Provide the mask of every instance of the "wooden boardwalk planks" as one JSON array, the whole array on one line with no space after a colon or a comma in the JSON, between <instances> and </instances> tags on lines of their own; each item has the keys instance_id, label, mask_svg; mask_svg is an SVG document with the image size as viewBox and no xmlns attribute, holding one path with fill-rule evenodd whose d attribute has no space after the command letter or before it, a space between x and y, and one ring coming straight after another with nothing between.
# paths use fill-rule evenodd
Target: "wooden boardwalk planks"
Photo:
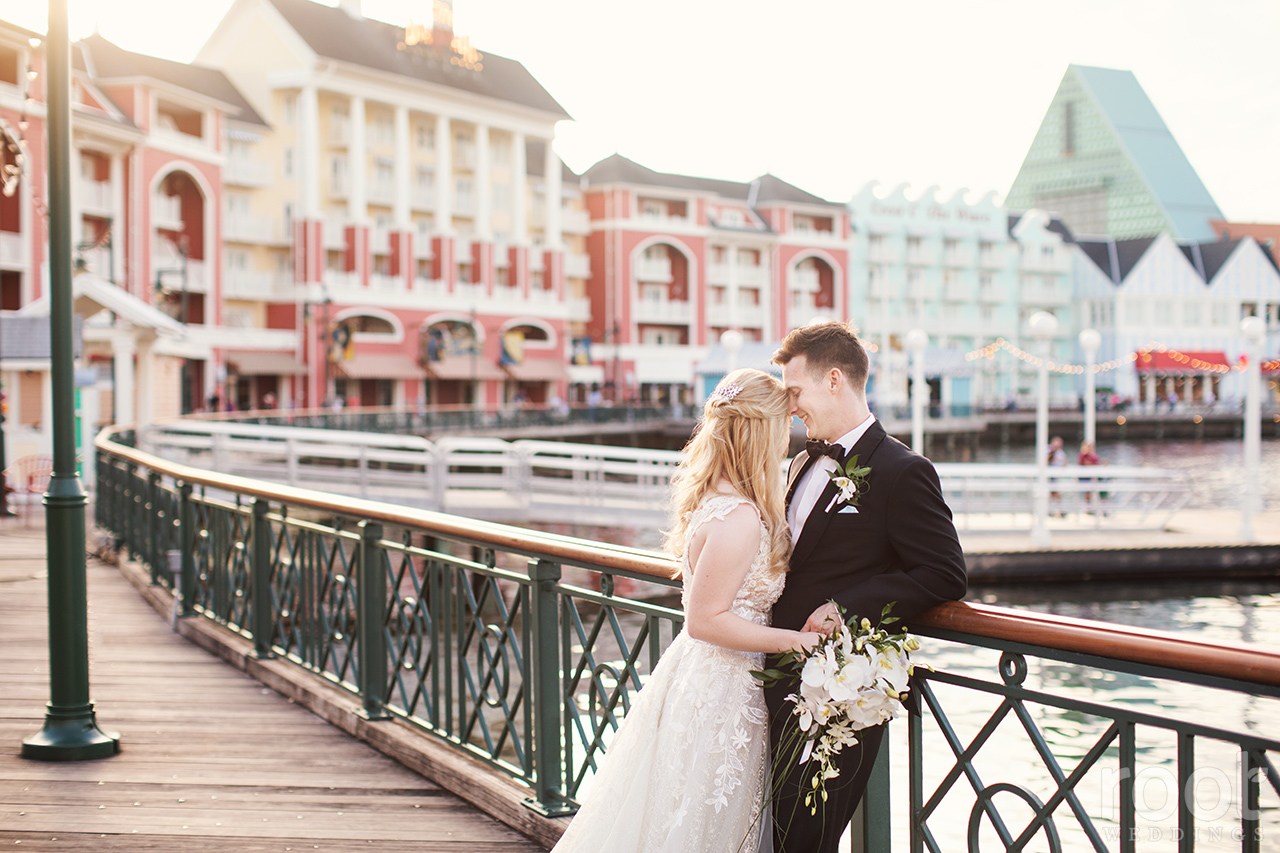
<instances>
[{"instance_id":1,"label":"wooden boardwalk planks","mask_svg":"<svg viewBox=\"0 0 1280 853\"><path fill-rule=\"evenodd\" d=\"M91 690L102 728L122 732L122 754L106 760L68 763L33 762L19 758L21 739L39 730L49 695L43 528L0 525L0 845L13 849L43 851L336 851L511 853L541 850L534 843L174 634L113 567L89 561Z\"/></svg>"}]
</instances>

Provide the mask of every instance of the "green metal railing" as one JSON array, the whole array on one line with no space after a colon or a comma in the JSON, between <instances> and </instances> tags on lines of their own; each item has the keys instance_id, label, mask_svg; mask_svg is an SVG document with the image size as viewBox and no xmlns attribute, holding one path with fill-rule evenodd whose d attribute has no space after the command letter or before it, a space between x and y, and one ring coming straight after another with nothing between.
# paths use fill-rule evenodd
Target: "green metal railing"
<instances>
[{"instance_id":1,"label":"green metal railing","mask_svg":"<svg viewBox=\"0 0 1280 853\"><path fill-rule=\"evenodd\" d=\"M368 719L398 718L529 785L529 806L545 815L567 814L639 688L682 623L670 561L645 552L187 468L132 450L127 432L98 439L97 523L179 595L181 614L209 618L252 640L257 656L285 658L358 696ZM1260 852L1259 831L1280 830L1280 810L1271 806L1280 784L1272 759L1280 743L1265 731L1232 731L1202 719L1185 720L1149 707L1109 704L1040 677L1044 666L1263 697L1280 697L1280 654L1147 635L1123 627L953 603L913 620L911 628L935 645L985 649L998 663L985 672L917 671L917 703L908 720L907 790L891 794L888 746L882 749L864 807L859 849L888 852L893 812L907 813L912 851L950 849L937 833L956 833L956 814L967 814L966 838L985 837L1009 850L1136 850L1135 783L1153 761L1169 766L1179 784L1197 778L1196 757L1224 746L1239 756L1238 850ZM1007 771L1000 760L1014 725L1043 769L1030 781ZM974 704L956 693L989 698L994 707L976 732L962 732L953 710ZM1079 793L1107 772L1116 780L1116 816ZM1177 851L1194 850L1201 833L1191 806L1179 807ZM1088 748L1056 746L1052 729L1065 719L1088 735ZM1174 740L1172 757L1146 745L1152 731ZM1029 658L1038 661L1035 678L1028 682Z\"/></svg>"}]
</instances>

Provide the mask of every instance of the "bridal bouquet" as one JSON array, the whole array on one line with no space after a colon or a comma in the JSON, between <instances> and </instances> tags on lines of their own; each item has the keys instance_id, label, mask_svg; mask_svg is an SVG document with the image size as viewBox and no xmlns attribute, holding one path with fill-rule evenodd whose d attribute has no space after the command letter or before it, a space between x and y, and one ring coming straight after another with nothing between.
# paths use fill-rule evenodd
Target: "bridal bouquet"
<instances>
[{"instance_id":1,"label":"bridal bouquet","mask_svg":"<svg viewBox=\"0 0 1280 853\"><path fill-rule=\"evenodd\" d=\"M857 742L857 732L895 718L905 710L901 702L908 690L908 679L915 668L908 655L919 648L918 640L904 631L892 634L884 627L898 620L889 615L893 602L883 608L879 627L874 629L867 618L851 626L843 608L837 605L841 621L835 631L813 649L779 655L779 667L752 673L765 687L787 679L798 688L785 698L795 705L793 713L798 717L798 733L782 743L775 760L777 766L790 761L802 764L814 758L816 762L804 803L816 814L818 799L827 800L826 781L839 775L832 759L845 747ZM775 780L782 775L775 771Z\"/></svg>"}]
</instances>

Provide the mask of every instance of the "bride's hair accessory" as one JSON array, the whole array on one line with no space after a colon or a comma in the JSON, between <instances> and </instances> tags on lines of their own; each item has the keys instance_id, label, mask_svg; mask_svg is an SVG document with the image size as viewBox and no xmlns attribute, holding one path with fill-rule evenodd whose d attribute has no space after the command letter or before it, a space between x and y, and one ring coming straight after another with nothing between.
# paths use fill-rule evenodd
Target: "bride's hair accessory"
<instances>
[{"instance_id":1,"label":"bride's hair accessory","mask_svg":"<svg viewBox=\"0 0 1280 853\"><path fill-rule=\"evenodd\" d=\"M743 389L741 385L733 384L729 384L716 388L709 397L713 399L718 398L731 401L741 393Z\"/></svg>"}]
</instances>

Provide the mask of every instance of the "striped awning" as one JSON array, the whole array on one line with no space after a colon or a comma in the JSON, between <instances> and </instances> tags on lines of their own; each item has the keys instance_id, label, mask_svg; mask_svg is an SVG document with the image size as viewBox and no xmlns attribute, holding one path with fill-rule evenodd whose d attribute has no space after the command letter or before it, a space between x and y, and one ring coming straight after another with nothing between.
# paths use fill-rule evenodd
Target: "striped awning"
<instances>
[{"instance_id":1,"label":"striped awning","mask_svg":"<svg viewBox=\"0 0 1280 853\"><path fill-rule=\"evenodd\" d=\"M508 375L493 362L481 356L458 355L427 363L427 372L430 378L444 380L505 380Z\"/></svg>"},{"instance_id":2,"label":"striped awning","mask_svg":"<svg viewBox=\"0 0 1280 853\"><path fill-rule=\"evenodd\" d=\"M308 372L306 366L300 363L292 353L276 351L233 351L227 353L228 369L230 373L241 376L265 376L276 375L291 376L304 375Z\"/></svg>"},{"instance_id":3,"label":"striped awning","mask_svg":"<svg viewBox=\"0 0 1280 853\"><path fill-rule=\"evenodd\" d=\"M414 359L406 355L393 353L389 354L373 354L357 352L350 360L338 360L335 364L338 373L350 379L425 379L427 374Z\"/></svg>"},{"instance_id":4,"label":"striped awning","mask_svg":"<svg viewBox=\"0 0 1280 853\"><path fill-rule=\"evenodd\" d=\"M564 381L568 375L567 366L560 361L549 359L528 359L518 364L502 364L503 369L515 380L532 382L541 381Z\"/></svg>"}]
</instances>

